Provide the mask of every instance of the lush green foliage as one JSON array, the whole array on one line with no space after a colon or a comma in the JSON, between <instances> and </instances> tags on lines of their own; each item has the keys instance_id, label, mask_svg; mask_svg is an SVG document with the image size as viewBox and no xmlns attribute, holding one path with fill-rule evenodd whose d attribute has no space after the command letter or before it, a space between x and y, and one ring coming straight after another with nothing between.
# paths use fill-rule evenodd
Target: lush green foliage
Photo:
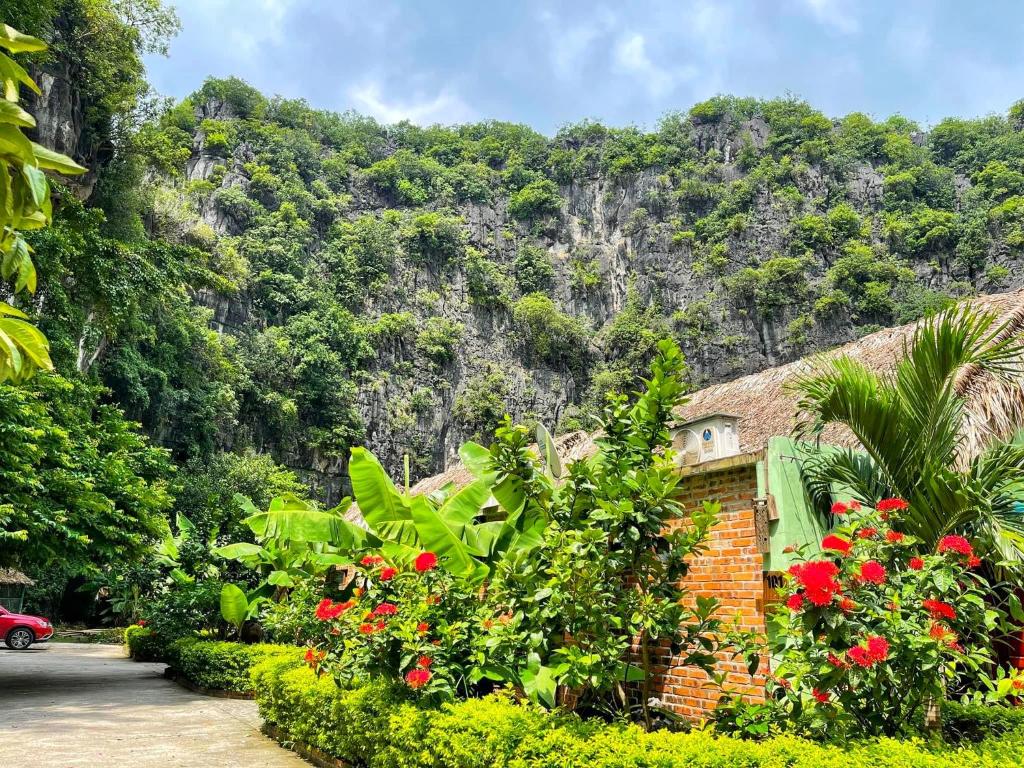
<instances>
[{"instance_id":1,"label":"lush green foliage","mask_svg":"<svg viewBox=\"0 0 1024 768\"><path fill-rule=\"evenodd\" d=\"M943 540L936 555L922 550L917 539L899 532L904 501L890 498L877 503L880 512L840 503L833 507L840 521L823 543L820 559L805 559L791 567L783 597L786 601L773 619L776 629L772 644L775 681L771 689L786 712L804 728L834 738L840 736L894 734L920 720L929 701L941 701L961 670L982 675L992 664L994 656L983 640L996 630L998 615L985 604L991 590L986 580L972 571L980 565L966 540L954 536ZM1014 691L1014 678L1006 680L1001 696ZM1024 677L1016 686L1024 690Z\"/></svg>"},{"instance_id":2,"label":"lush green foliage","mask_svg":"<svg viewBox=\"0 0 1024 768\"><path fill-rule=\"evenodd\" d=\"M252 693L250 673L254 665L269 657L290 660L296 667L302 663L302 650L291 646L204 641L191 638L183 638L172 643L165 649L164 659L173 670L192 684L209 690L242 693Z\"/></svg>"},{"instance_id":3,"label":"lush green foliage","mask_svg":"<svg viewBox=\"0 0 1024 768\"><path fill-rule=\"evenodd\" d=\"M282 729L288 737L320 749L327 754L364 768L471 768L510 764L525 766L592 766L606 768L625 765L694 766L729 768L740 765L752 768L842 766L846 768L969 768L993 768L1014 762L1024 744L1020 729L967 748L888 739L827 747L791 736L777 736L760 742L717 736L708 730L691 733L644 732L635 726L610 725L569 716L557 716L495 696L427 709L407 702L408 693L381 680L363 688L339 689L330 678L318 677L308 669L296 669L287 661L272 657L253 667L253 685L263 718Z\"/></svg>"},{"instance_id":4,"label":"lush green foliage","mask_svg":"<svg viewBox=\"0 0 1024 768\"><path fill-rule=\"evenodd\" d=\"M806 480L815 497L826 504L831 484L847 487L861 501L894 496L907 499L911 508L901 517L900 530L920 538L929 548L950 531L976 536L982 552L1017 561L1023 556L1024 522L1014 505L1022 493L1024 444L996 440L971 459L964 442L966 400L958 385L962 372L971 369L1001 378L1018 370L1022 346L1012 333L1006 333L993 314L976 314L967 309L952 309L926 322L917 330L904 358L893 373L882 376L864 364L848 358L832 359L797 382L802 434L817 436L830 424L843 424L856 436L867 455L848 452L826 453L805 467Z\"/></svg>"},{"instance_id":5,"label":"lush green foliage","mask_svg":"<svg viewBox=\"0 0 1024 768\"><path fill-rule=\"evenodd\" d=\"M163 661L164 645L159 639L153 630L143 625L136 624L128 627L124 633L124 642L129 656L137 661Z\"/></svg>"}]
</instances>

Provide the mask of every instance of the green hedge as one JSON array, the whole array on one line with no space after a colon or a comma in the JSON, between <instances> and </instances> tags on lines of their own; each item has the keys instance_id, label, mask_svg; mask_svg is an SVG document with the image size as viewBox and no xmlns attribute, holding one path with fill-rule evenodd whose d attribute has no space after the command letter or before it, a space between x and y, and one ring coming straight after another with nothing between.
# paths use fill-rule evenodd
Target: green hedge
<instances>
[{"instance_id":1,"label":"green hedge","mask_svg":"<svg viewBox=\"0 0 1024 768\"><path fill-rule=\"evenodd\" d=\"M979 742L990 736L1008 733L1024 728L1024 707L986 706L966 706L953 702L946 702L942 709L942 725L944 737L950 741L959 742L964 741Z\"/></svg>"},{"instance_id":2,"label":"green hedge","mask_svg":"<svg viewBox=\"0 0 1024 768\"><path fill-rule=\"evenodd\" d=\"M316 677L310 670L273 657L254 666L251 677L262 717L296 739L358 767L377 768L576 768L613 768L649 766L660 768L973 768L996 768L1017 763L1024 750L1024 729L968 747L930 747L920 741L882 740L846 746L826 746L789 736L779 736L757 743L700 731L687 734L662 732L646 733L636 726L610 725L550 714L497 697L469 700L431 709L407 702L404 690L379 682L353 690L339 690L330 679Z\"/></svg>"},{"instance_id":3,"label":"green hedge","mask_svg":"<svg viewBox=\"0 0 1024 768\"><path fill-rule=\"evenodd\" d=\"M303 649L292 646L261 644L250 645L232 642L205 641L194 638L184 638L171 643L165 651L165 660L171 668L194 685L212 690L248 693L252 691L250 672L253 665L269 657L280 659L283 664L295 667L303 664Z\"/></svg>"},{"instance_id":4,"label":"green hedge","mask_svg":"<svg viewBox=\"0 0 1024 768\"><path fill-rule=\"evenodd\" d=\"M137 661L163 661L164 647L152 630L147 627L133 625L126 628L124 632L124 642L129 656Z\"/></svg>"}]
</instances>

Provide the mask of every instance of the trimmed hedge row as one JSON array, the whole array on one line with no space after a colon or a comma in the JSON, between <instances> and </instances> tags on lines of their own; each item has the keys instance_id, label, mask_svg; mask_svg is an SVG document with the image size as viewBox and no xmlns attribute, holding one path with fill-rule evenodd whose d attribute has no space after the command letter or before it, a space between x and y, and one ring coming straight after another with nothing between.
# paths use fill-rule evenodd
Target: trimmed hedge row
<instances>
[{"instance_id":1,"label":"trimmed hedge row","mask_svg":"<svg viewBox=\"0 0 1024 768\"><path fill-rule=\"evenodd\" d=\"M303 664L303 649L291 646L264 644L243 644L231 642L206 641L195 638L182 638L170 644L165 651L165 660L173 670L194 685L209 690L239 693L252 693L250 671L255 664L271 656L294 668Z\"/></svg>"},{"instance_id":2,"label":"trimmed hedge row","mask_svg":"<svg viewBox=\"0 0 1024 768\"><path fill-rule=\"evenodd\" d=\"M449 704L437 709L420 707L406 700L404 689L379 681L359 689L338 689L330 678L318 678L306 667L297 667L286 658L270 657L254 666L251 677L262 717L297 740L356 766L371 768L611 768L650 766L658 768L961 768L993 768L1016 764L1024 750L1024 728L967 747L929 746L918 740L881 740L842 747L822 745L786 735L755 742L714 735L704 730L691 733L645 732L636 726L603 724L566 715L554 715L496 696Z\"/></svg>"},{"instance_id":3,"label":"trimmed hedge row","mask_svg":"<svg viewBox=\"0 0 1024 768\"><path fill-rule=\"evenodd\" d=\"M154 632L149 628L137 625L133 625L126 628L124 632L124 642L129 656L137 661L143 661L154 662L163 660L164 650L163 644L159 641Z\"/></svg>"}]
</instances>

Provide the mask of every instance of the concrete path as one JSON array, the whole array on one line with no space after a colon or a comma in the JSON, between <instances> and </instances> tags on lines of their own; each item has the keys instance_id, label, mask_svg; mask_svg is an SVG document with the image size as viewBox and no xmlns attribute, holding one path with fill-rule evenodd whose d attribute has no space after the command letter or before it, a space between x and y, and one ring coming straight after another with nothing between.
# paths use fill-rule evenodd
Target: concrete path
<instances>
[{"instance_id":1,"label":"concrete path","mask_svg":"<svg viewBox=\"0 0 1024 768\"><path fill-rule=\"evenodd\" d=\"M126 658L118 645L50 644L17 653L0 646L0 766L61 768L309 768L309 764L259 733L260 722L254 702L205 697L188 691L161 677L165 665L134 662Z\"/></svg>"}]
</instances>

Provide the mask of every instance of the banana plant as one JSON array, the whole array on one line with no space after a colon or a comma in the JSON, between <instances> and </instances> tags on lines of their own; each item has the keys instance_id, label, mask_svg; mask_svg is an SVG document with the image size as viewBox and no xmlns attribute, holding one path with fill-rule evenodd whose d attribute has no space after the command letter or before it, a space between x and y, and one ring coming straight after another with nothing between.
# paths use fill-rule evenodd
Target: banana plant
<instances>
[{"instance_id":1,"label":"banana plant","mask_svg":"<svg viewBox=\"0 0 1024 768\"><path fill-rule=\"evenodd\" d=\"M234 628L237 636L241 635L242 628L246 621L255 618L261 606L268 601L267 595L260 594L258 589L247 592L234 583L225 583L222 588L220 599L220 608L222 617L227 624Z\"/></svg>"},{"instance_id":2,"label":"banana plant","mask_svg":"<svg viewBox=\"0 0 1024 768\"><path fill-rule=\"evenodd\" d=\"M239 542L213 549L213 553L225 559L236 561L261 574L262 582L254 596L271 596L278 602L302 579L323 574L332 566L351 562L350 556L345 554L361 547L367 536L366 532L344 519L343 514L351 502L347 499L330 511L321 511L290 493L274 498L266 511L261 511L246 497L236 493L234 499L248 515L244 521L253 532L257 542Z\"/></svg>"},{"instance_id":3,"label":"banana plant","mask_svg":"<svg viewBox=\"0 0 1024 768\"><path fill-rule=\"evenodd\" d=\"M455 575L477 581L485 579L494 563L511 549L521 551L537 546L546 520L533 520L531 525L524 529L522 514L515 513L503 519L485 519L485 512L495 487L496 475L490 468L490 452L472 441L460 447L460 458L475 479L461 489L454 490L449 486L430 494L409 494L398 489L375 456L364 448L352 448L349 466L349 473L356 501L367 527L365 540L360 543L363 549L378 549L392 562L408 564L423 550L434 552L444 568Z\"/></svg>"}]
</instances>

